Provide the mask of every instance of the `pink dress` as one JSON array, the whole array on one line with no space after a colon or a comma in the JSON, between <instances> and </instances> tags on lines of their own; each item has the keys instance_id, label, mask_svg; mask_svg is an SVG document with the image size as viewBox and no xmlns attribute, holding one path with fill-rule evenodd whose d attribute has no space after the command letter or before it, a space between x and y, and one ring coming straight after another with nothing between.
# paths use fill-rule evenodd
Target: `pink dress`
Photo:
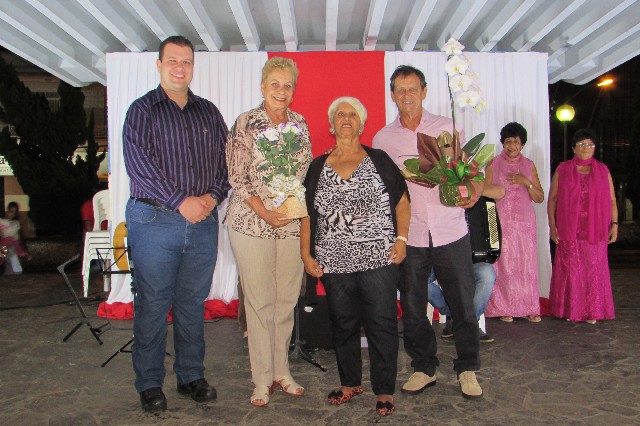
<instances>
[{"instance_id":1,"label":"pink dress","mask_svg":"<svg viewBox=\"0 0 640 426\"><path fill-rule=\"evenodd\" d=\"M606 240L590 244L586 234L587 226L578 226L577 240L560 240L556 248L550 289L549 308L552 315L561 318L565 318L575 321L611 319L615 317L608 259L608 244ZM580 174L580 216L579 223L586 223L589 212L588 182L589 174Z\"/></svg>"},{"instance_id":2,"label":"pink dress","mask_svg":"<svg viewBox=\"0 0 640 426\"><path fill-rule=\"evenodd\" d=\"M494 265L496 279L493 292L485 311L486 317L499 317L503 316L524 317L531 315L539 315L540 309L537 262L536 235L536 220L531 198L525 186L510 183L507 179L508 174L519 172L533 182L533 162L520 154L516 159L510 159L502 154L493 160L493 184L503 186L506 191L505 197L497 202L497 207L502 229L502 244L501 255Z\"/></svg>"}]
</instances>

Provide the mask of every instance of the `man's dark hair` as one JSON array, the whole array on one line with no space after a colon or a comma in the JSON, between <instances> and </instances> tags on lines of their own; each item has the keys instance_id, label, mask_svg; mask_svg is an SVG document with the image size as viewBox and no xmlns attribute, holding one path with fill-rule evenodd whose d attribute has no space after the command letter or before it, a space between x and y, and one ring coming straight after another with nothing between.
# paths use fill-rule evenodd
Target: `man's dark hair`
<instances>
[{"instance_id":1,"label":"man's dark hair","mask_svg":"<svg viewBox=\"0 0 640 426\"><path fill-rule=\"evenodd\" d=\"M525 128L519 123L515 122L511 122L506 125L501 129L500 134L500 143L504 144L505 139L512 137L519 137L522 145L525 145L527 141L527 132Z\"/></svg>"},{"instance_id":2,"label":"man's dark hair","mask_svg":"<svg viewBox=\"0 0 640 426\"><path fill-rule=\"evenodd\" d=\"M7 206L7 210L12 209L10 208L14 207L18 210L19 210L19 206L17 202L13 201L11 202L9 202Z\"/></svg>"},{"instance_id":3,"label":"man's dark hair","mask_svg":"<svg viewBox=\"0 0 640 426\"><path fill-rule=\"evenodd\" d=\"M576 144L584 140L590 139L594 144L598 145L598 138L596 134L593 130L589 129L580 129L576 131L572 139L572 148L575 148Z\"/></svg>"},{"instance_id":4,"label":"man's dark hair","mask_svg":"<svg viewBox=\"0 0 640 426\"><path fill-rule=\"evenodd\" d=\"M427 87L426 79L424 73L418 69L414 67L407 65L399 65L395 70L390 78L390 88L392 92L394 91L395 79L400 76L406 77L412 75L416 75L420 80L421 88L423 89Z\"/></svg>"},{"instance_id":5,"label":"man's dark hair","mask_svg":"<svg viewBox=\"0 0 640 426\"><path fill-rule=\"evenodd\" d=\"M180 35L175 35L167 38L161 42L159 49L159 60L162 61L165 47L169 43L184 47L185 46L189 47L193 53L194 51L194 47L191 41L185 37Z\"/></svg>"}]
</instances>

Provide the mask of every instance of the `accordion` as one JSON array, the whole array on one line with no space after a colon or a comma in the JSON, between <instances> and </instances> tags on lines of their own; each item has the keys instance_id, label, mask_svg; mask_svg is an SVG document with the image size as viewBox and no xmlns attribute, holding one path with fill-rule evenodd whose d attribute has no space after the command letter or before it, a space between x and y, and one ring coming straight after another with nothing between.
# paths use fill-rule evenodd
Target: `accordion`
<instances>
[{"instance_id":1,"label":"accordion","mask_svg":"<svg viewBox=\"0 0 640 426\"><path fill-rule=\"evenodd\" d=\"M472 248L472 259L473 263L479 263L481 262L493 264L500 257L501 250L502 232L495 201L490 198L482 196L473 207L465 210L465 212Z\"/></svg>"}]
</instances>

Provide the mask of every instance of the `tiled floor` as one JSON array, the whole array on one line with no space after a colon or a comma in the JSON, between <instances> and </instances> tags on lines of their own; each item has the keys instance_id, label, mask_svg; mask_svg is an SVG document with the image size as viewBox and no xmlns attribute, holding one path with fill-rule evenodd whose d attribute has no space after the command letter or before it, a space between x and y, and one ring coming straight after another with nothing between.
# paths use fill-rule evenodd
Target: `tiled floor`
<instances>
[{"instance_id":1,"label":"tiled floor","mask_svg":"<svg viewBox=\"0 0 640 426\"><path fill-rule=\"evenodd\" d=\"M611 261L617 319L592 325L547 318L537 325L520 319L509 324L494 320L488 320L488 330L497 341L481 345L482 368L478 375L486 397L479 402L462 399L451 365L455 351L453 344L439 339L440 368L437 385L418 396L401 395L399 388L411 372L408 358L401 348L399 360L398 391L395 400L398 412L387 418L379 418L374 411L375 399L370 390L366 350L364 376L365 393L344 406L331 406L326 403L326 394L340 384L333 352L321 350L315 356L329 371L323 372L300 359L291 359L291 374L307 389L304 397L290 397L277 391L268 407L256 409L249 404L251 388L247 351L235 320L226 319L207 323L205 327L207 343L206 376L218 391L218 401L200 405L176 393L171 357L167 357L167 376L164 389L169 401L169 411L153 415L142 413L134 387L130 353L119 354L104 369L99 365L131 337L131 321L112 321L112 328L102 335L103 345L98 345L84 325L64 344L61 339L78 321L78 312L74 306L60 302L70 299L60 274L33 274L0 277L0 424L99 425L131 424L312 425L332 424L475 425L495 424L504 425L640 424L640 370L638 356L640 345L640 254L638 250L612 250ZM96 303L88 303L87 310L94 327L105 322L95 317ZM71 275L72 282L80 288L80 277L77 272ZM92 290L98 292L101 284L94 280Z\"/></svg>"}]
</instances>

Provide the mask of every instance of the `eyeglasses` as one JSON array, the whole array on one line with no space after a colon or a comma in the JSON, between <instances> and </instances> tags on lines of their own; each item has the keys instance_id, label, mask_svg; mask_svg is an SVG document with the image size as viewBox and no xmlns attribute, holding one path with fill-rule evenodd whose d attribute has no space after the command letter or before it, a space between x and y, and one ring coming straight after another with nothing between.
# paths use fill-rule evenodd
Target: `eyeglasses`
<instances>
[{"instance_id":1,"label":"eyeglasses","mask_svg":"<svg viewBox=\"0 0 640 426\"><path fill-rule=\"evenodd\" d=\"M594 148L595 146L595 144L591 143L585 143L581 142L574 145L578 148Z\"/></svg>"}]
</instances>

